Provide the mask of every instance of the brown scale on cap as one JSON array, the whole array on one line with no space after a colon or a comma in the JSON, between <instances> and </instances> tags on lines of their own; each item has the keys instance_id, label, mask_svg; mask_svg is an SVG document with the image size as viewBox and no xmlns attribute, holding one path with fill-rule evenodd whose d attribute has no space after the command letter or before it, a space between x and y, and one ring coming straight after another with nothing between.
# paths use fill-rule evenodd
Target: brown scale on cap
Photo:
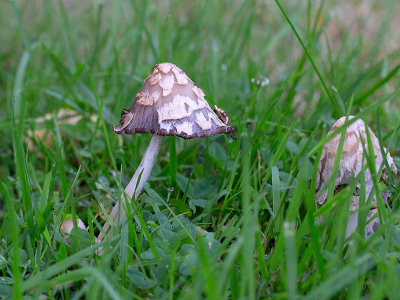
<instances>
[{"instance_id":1,"label":"brown scale on cap","mask_svg":"<svg viewBox=\"0 0 400 300\"><path fill-rule=\"evenodd\" d=\"M231 134L236 130L236 126L229 126L226 120L230 120L229 116L222 110L224 117L219 118L210 107L205 98L203 91L195 85L181 69L171 63L162 63L156 65L144 82L143 86L137 95L130 109L122 111L121 116L120 126L114 126L114 131L119 134L150 133L163 136L168 135L175 135L187 139L215 135L220 133Z\"/></svg>"},{"instance_id":2,"label":"brown scale on cap","mask_svg":"<svg viewBox=\"0 0 400 300\"><path fill-rule=\"evenodd\" d=\"M215 105L214 106L214 110L215 112L222 121L223 123L227 125L229 124L231 120L229 116L227 114L223 109L219 108Z\"/></svg>"}]
</instances>

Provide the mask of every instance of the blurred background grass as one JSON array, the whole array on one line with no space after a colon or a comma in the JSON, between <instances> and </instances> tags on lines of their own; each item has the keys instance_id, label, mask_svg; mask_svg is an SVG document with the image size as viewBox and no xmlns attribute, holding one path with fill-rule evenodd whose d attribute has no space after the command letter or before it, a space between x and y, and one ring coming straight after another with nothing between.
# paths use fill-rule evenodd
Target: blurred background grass
<instances>
[{"instance_id":1,"label":"blurred background grass","mask_svg":"<svg viewBox=\"0 0 400 300\"><path fill-rule=\"evenodd\" d=\"M325 89L295 35L275 1L44 1L4 1L0 3L0 176L4 186L1 198L1 256L0 269L6 282L1 283L1 295L9 295L15 276L41 278L42 271L63 261L66 250L79 255L84 247L70 250L57 233L57 227L64 215L76 213L89 226L92 239L99 231L93 219L104 223L102 206L108 210L137 167L149 139L148 135L118 136L112 132L112 124L118 122L121 109L129 107L143 81L156 63L170 61L179 66L205 93L210 105L216 104L227 112L238 129L238 143L224 137L188 141L170 138L164 144L150 182L140 212L146 221L156 218L154 228L162 225L156 217L158 205L170 223L178 220L163 204L149 205L157 192L184 221L213 233L211 241L219 244L217 252L210 253L199 245L193 252L198 260L191 272L168 270L166 279L157 276L165 266L165 256L146 265L139 254L150 247L137 224L128 228L128 237L110 243L119 251L99 260L95 270L77 258L73 270L83 272L72 282L61 277L71 271L71 265L63 264L48 286L43 282L30 293L34 296L44 293L60 298L120 295L131 298L136 292L145 297L267 297L287 298L310 293L310 297L391 297L399 280L398 192L393 177L389 185L393 197L388 205L390 222L369 242L357 240L358 251L348 253L333 242L340 233L334 218L320 226L312 226L313 200L307 184L318 161L307 153L349 107L350 99L354 100L350 114L362 113L399 165L400 147L399 131L400 107L398 98L400 38L399 22L400 4L396 1L282 1L283 10L293 24L322 76ZM17 241L11 234L11 218L5 207L6 194L14 210L19 232L27 234L17 244L26 255L17 269L10 251ZM190 255L176 251L189 242L182 238L168 249L168 259L179 264ZM137 286L131 281L136 276L148 277L158 284ZM269 77L270 84L260 88L251 79ZM22 293L39 284L25 285L14 289L14 296ZM170 144L176 142L176 153L169 154ZM177 163L177 171L168 167L174 159ZM138 264L140 269L126 273L129 268ZM103 273L110 283L95 275ZM328 274L335 274L336 287ZM376 259L372 265L365 265L372 257ZM316 248L319 243L324 246L320 253ZM198 240L210 242L207 235ZM103 287L111 293L101 295Z\"/></svg>"}]
</instances>

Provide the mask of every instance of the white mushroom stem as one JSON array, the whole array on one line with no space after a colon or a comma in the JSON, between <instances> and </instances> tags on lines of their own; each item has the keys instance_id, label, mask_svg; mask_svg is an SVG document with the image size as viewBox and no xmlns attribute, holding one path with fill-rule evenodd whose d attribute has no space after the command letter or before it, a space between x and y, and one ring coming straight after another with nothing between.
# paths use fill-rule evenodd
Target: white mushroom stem
<instances>
[{"instance_id":1,"label":"white mushroom stem","mask_svg":"<svg viewBox=\"0 0 400 300\"><path fill-rule=\"evenodd\" d=\"M153 167L160 149L163 137L157 135L153 135L148 146L138 167L135 173L126 187L123 194L121 196L122 205L116 204L110 214L111 220L115 223L119 219L121 223L122 218L126 215L125 208L128 204L125 197L130 200L134 197L135 201L143 188L150 175L151 171ZM110 224L107 220L103 227L103 231L105 234L110 226ZM102 232L98 236L99 243L103 238L104 236ZM138 182L140 176L140 182Z\"/></svg>"}]
</instances>

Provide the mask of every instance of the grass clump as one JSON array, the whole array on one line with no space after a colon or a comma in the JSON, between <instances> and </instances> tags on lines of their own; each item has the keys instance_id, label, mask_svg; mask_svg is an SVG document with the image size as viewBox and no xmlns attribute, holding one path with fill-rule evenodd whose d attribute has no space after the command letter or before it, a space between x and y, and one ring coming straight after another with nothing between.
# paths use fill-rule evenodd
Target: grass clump
<instances>
[{"instance_id":1,"label":"grass clump","mask_svg":"<svg viewBox=\"0 0 400 300\"><path fill-rule=\"evenodd\" d=\"M380 213L383 221L378 231L366 241L358 230L346 242L344 238L351 190L345 189L328 199L332 209L316 208L314 190L316 169L327 132L336 119L346 114L365 119L391 153L398 167L400 155L398 89L399 50L396 44L399 5L396 0L372 4L366 1L304 3L245 1L145 1L79 2L61 1L13 1L0 3L0 21L4 30L0 31L0 179L0 296L6 298L96 299L255 298L355 299L364 297L396 299L400 278L399 255L400 243L398 179L390 174L384 186L375 182L373 190L384 189L392 195ZM223 136L187 141L171 137L163 144L148 185L119 227L99 245L94 242L113 204L118 201L150 138L147 134L119 137L112 132L112 124L117 122L122 109L128 107L149 71L155 64L168 60L182 68L205 93L210 105L216 104L228 113L239 130L236 143ZM68 243L58 227L67 218L83 220L89 231L73 229ZM323 222L317 222L321 214L327 214Z\"/></svg>"}]
</instances>

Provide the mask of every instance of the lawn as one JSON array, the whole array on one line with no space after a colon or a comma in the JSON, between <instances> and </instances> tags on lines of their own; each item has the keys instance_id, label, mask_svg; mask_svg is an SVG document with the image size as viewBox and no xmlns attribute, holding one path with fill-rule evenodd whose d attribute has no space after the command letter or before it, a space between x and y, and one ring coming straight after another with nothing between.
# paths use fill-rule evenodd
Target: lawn
<instances>
[{"instance_id":1,"label":"lawn","mask_svg":"<svg viewBox=\"0 0 400 300\"><path fill-rule=\"evenodd\" d=\"M334 195L330 187L326 206L317 206L315 192L317 168L329 128L342 116L354 115L368 124L400 168L400 42L400 4L397 0L375 1L360 0L344 1L233 0L229 1L137 0L92 1L52 0L33 1L12 0L0 2L0 297L7 299L279 299L397 299L400 283L400 202L399 179L393 173L379 183L379 168L373 172L373 194L391 193L386 203L378 196L380 228L366 239L362 225L346 239L346 227L354 183ZM129 107L154 65L161 62L172 62L182 69L205 94L210 106L219 105L231 118L231 125L237 126L236 141L227 134L186 140L178 137L165 137L149 180L137 199L127 207L127 214L99 244L95 240L140 162L150 140L150 134L117 135L112 124L118 124L122 110ZM79 217L88 230L74 228L69 237L60 233L60 223L71 218L76 225ZM360 205L360 216L365 215L365 205Z\"/></svg>"}]
</instances>

